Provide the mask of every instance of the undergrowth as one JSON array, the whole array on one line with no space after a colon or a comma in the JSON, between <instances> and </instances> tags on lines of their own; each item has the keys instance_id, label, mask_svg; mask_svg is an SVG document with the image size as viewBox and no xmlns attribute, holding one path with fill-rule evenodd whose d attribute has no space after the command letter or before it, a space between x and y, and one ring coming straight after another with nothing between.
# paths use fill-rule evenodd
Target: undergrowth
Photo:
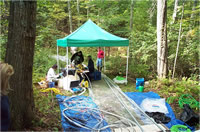
<instances>
[{"instance_id":1,"label":"undergrowth","mask_svg":"<svg viewBox=\"0 0 200 132\"><path fill-rule=\"evenodd\" d=\"M62 129L61 125L60 112L59 106L57 101L55 97L55 94L50 92L48 93L44 93L40 92L40 89L36 86L34 86L34 91L35 109L35 118L32 122L33 124L33 128L32 126L31 130L41 131L40 130L50 131L49 130L57 131L61 131Z\"/></svg>"}]
</instances>

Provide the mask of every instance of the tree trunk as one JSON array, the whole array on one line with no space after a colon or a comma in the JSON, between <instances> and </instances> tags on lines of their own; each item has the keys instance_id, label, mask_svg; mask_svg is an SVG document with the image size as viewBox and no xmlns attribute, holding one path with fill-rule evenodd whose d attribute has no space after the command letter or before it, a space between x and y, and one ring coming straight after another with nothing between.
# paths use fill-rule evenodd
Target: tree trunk
<instances>
[{"instance_id":1,"label":"tree trunk","mask_svg":"<svg viewBox=\"0 0 200 132\"><path fill-rule=\"evenodd\" d=\"M71 8L70 4L71 0L68 0L68 8L69 18L70 32L71 34L73 30L72 27L72 19L71 12Z\"/></svg>"},{"instance_id":2,"label":"tree trunk","mask_svg":"<svg viewBox=\"0 0 200 132\"><path fill-rule=\"evenodd\" d=\"M134 5L133 0L131 0L131 4L130 15L130 29L132 32L133 24L133 7Z\"/></svg>"},{"instance_id":3,"label":"tree trunk","mask_svg":"<svg viewBox=\"0 0 200 132\"><path fill-rule=\"evenodd\" d=\"M88 3L87 6L87 19L89 19L89 15L90 13L89 9L90 7L90 3ZM91 2L91 0L88 1Z\"/></svg>"},{"instance_id":4,"label":"tree trunk","mask_svg":"<svg viewBox=\"0 0 200 132\"><path fill-rule=\"evenodd\" d=\"M177 46L175 59L174 64L173 71L172 78L174 78L175 72L176 63L178 54L179 47L181 36L182 24L182 20L184 12L184 0L183 2L182 13L181 18L179 32L178 41Z\"/></svg>"},{"instance_id":5,"label":"tree trunk","mask_svg":"<svg viewBox=\"0 0 200 132\"><path fill-rule=\"evenodd\" d=\"M110 57L110 53L111 47L108 47L108 55L106 56Z\"/></svg>"},{"instance_id":6,"label":"tree trunk","mask_svg":"<svg viewBox=\"0 0 200 132\"><path fill-rule=\"evenodd\" d=\"M77 9L78 17L80 16L80 11L79 8L80 10L79 6L80 8L79 4L79 0L77 0ZM78 28L80 25L80 19L78 18Z\"/></svg>"},{"instance_id":7,"label":"tree trunk","mask_svg":"<svg viewBox=\"0 0 200 132\"><path fill-rule=\"evenodd\" d=\"M192 1L195 2L193 4L191 17L190 18L190 27L189 25L190 29L191 31L192 29L192 28L195 24L194 17L195 19L195 12L194 14L195 10L195 9L198 4L197 0Z\"/></svg>"},{"instance_id":8,"label":"tree trunk","mask_svg":"<svg viewBox=\"0 0 200 132\"><path fill-rule=\"evenodd\" d=\"M98 8L98 22L97 22L99 26L100 22L100 8Z\"/></svg>"},{"instance_id":9,"label":"tree trunk","mask_svg":"<svg viewBox=\"0 0 200 132\"><path fill-rule=\"evenodd\" d=\"M72 25L72 20L71 9L71 5L70 4L71 0L68 0L68 8L69 18L70 32L71 34L73 32ZM70 47L70 51L72 54L76 53L77 47ZM78 2L77 3L78 5Z\"/></svg>"},{"instance_id":10,"label":"tree trunk","mask_svg":"<svg viewBox=\"0 0 200 132\"><path fill-rule=\"evenodd\" d=\"M172 19L172 24L175 22L176 18L177 11L178 7L178 4L179 0L175 0L174 9Z\"/></svg>"},{"instance_id":11,"label":"tree trunk","mask_svg":"<svg viewBox=\"0 0 200 132\"><path fill-rule=\"evenodd\" d=\"M155 11L156 5L156 1L154 0L150 0L151 2L151 6L148 11L149 13L149 18L151 21L152 24L153 22L153 16Z\"/></svg>"},{"instance_id":12,"label":"tree trunk","mask_svg":"<svg viewBox=\"0 0 200 132\"><path fill-rule=\"evenodd\" d=\"M165 78L167 75L167 26L166 22L167 14L167 0L158 0L157 3L157 68L158 78Z\"/></svg>"},{"instance_id":13,"label":"tree trunk","mask_svg":"<svg viewBox=\"0 0 200 132\"><path fill-rule=\"evenodd\" d=\"M192 1L194 2L193 5L192 10L191 19L195 18L194 17L194 14L195 8L197 4L197 0Z\"/></svg>"},{"instance_id":14,"label":"tree trunk","mask_svg":"<svg viewBox=\"0 0 200 132\"><path fill-rule=\"evenodd\" d=\"M10 1L10 15L9 22L8 37L8 41L6 51L6 57L5 61L13 66L15 73L10 79L10 86L12 90L9 94L10 103L11 123L11 130L23 130L23 128L29 126L34 116L33 115L34 104L32 84L32 79L34 48L36 32L36 1L16 1L12 0L14 1Z\"/></svg>"}]
</instances>

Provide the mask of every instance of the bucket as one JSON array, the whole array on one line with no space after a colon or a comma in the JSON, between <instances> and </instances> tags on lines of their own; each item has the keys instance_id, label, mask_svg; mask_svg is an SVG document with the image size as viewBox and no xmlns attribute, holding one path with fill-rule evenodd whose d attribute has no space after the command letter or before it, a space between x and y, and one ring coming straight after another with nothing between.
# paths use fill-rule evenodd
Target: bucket
<instances>
[{"instance_id":1,"label":"bucket","mask_svg":"<svg viewBox=\"0 0 200 132\"><path fill-rule=\"evenodd\" d=\"M144 86L139 86L139 92L143 92L144 90Z\"/></svg>"},{"instance_id":2,"label":"bucket","mask_svg":"<svg viewBox=\"0 0 200 132\"><path fill-rule=\"evenodd\" d=\"M136 90L140 89L139 88L139 86L144 86L144 78L136 78Z\"/></svg>"},{"instance_id":3,"label":"bucket","mask_svg":"<svg viewBox=\"0 0 200 132\"><path fill-rule=\"evenodd\" d=\"M49 82L48 85L49 88L51 88L55 87L55 82Z\"/></svg>"}]
</instances>

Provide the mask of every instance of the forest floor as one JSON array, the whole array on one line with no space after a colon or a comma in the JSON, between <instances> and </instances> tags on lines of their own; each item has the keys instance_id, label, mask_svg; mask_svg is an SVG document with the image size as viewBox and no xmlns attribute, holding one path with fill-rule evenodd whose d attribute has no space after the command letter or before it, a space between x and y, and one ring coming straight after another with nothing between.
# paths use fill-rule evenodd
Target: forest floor
<instances>
[{"instance_id":1,"label":"forest floor","mask_svg":"<svg viewBox=\"0 0 200 132\"><path fill-rule=\"evenodd\" d=\"M50 93L42 93L40 90L42 89L36 85L33 86L34 90L35 108L36 117L33 121L33 126L30 128L25 130L41 131L62 131L61 120L60 111L58 103L56 98L54 94ZM159 94L161 97L167 99L170 95L171 94L168 95L160 89L148 86L145 86L144 88L144 92L147 92L152 91ZM137 92L136 88L134 87L136 86L134 82L130 82L126 85L119 85L123 92ZM179 118L182 111L178 104L178 101L175 101L170 104L177 118ZM196 112L194 113L199 113L199 109L192 109ZM197 129L199 129L200 128L198 124ZM65 94L71 96L69 95L71 94L67 93Z\"/></svg>"}]
</instances>

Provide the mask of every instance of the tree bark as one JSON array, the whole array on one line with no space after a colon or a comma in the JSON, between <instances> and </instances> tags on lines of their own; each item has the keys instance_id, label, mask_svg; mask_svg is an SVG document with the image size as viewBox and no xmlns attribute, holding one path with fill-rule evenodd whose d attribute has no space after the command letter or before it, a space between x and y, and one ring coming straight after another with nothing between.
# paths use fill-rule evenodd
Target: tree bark
<instances>
[{"instance_id":1,"label":"tree bark","mask_svg":"<svg viewBox=\"0 0 200 132\"><path fill-rule=\"evenodd\" d=\"M71 0L68 0L68 8L69 18L70 32L71 34L73 30L72 27L72 19L71 12L71 8L70 4Z\"/></svg>"},{"instance_id":2,"label":"tree bark","mask_svg":"<svg viewBox=\"0 0 200 132\"><path fill-rule=\"evenodd\" d=\"M164 78L166 77L168 72L167 67L167 36L167 26L166 22L167 14L167 0L158 0L157 3L157 68L158 78Z\"/></svg>"},{"instance_id":3,"label":"tree bark","mask_svg":"<svg viewBox=\"0 0 200 132\"><path fill-rule=\"evenodd\" d=\"M71 9L71 5L70 4L71 0L68 0L68 8L69 18L70 32L71 34L73 32L72 25L72 20ZM70 51L72 54L76 53L77 49L77 47L70 47ZM78 2L77 1L77 3L78 3ZM77 6L77 8L78 8L78 7Z\"/></svg>"},{"instance_id":4,"label":"tree bark","mask_svg":"<svg viewBox=\"0 0 200 132\"><path fill-rule=\"evenodd\" d=\"M88 2L87 7L87 19L89 19L89 13L90 15L89 7L90 9L90 4ZM88 1L90 2L91 0Z\"/></svg>"},{"instance_id":5,"label":"tree bark","mask_svg":"<svg viewBox=\"0 0 200 132\"><path fill-rule=\"evenodd\" d=\"M100 8L98 8L98 22L97 22L99 26L100 22Z\"/></svg>"},{"instance_id":6,"label":"tree bark","mask_svg":"<svg viewBox=\"0 0 200 132\"><path fill-rule=\"evenodd\" d=\"M130 28L131 32L133 28L133 9L134 3L133 2L135 1L131 0L131 4L130 15Z\"/></svg>"},{"instance_id":7,"label":"tree bark","mask_svg":"<svg viewBox=\"0 0 200 132\"><path fill-rule=\"evenodd\" d=\"M106 56L110 57L110 55L111 47L108 47L108 55Z\"/></svg>"},{"instance_id":8,"label":"tree bark","mask_svg":"<svg viewBox=\"0 0 200 132\"><path fill-rule=\"evenodd\" d=\"M153 22L153 16L155 11L156 5L156 1L154 0L150 0L151 2L151 6L148 11L149 13L149 18L151 21L152 24Z\"/></svg>"},{"instance_id":9,"label":"tree bark","mask_svg":"<svg viewBox=\"0 0 200 132\"><path fill-rule=\"evenodd\" d=\"M79 0L77 0L77 9L78 17L80 16L80 11ZM80 25L80 19L78 18L78 28Z\"/></svg>"},{"instance_id":10,"label":"tree bark","mask_svg":"<svg viewBox=\"0 0 200 132\"><path fill-rule=\"evenodd\" d=\"M197 4L197 0L192 1L194 2L193 5L192 10L191 19L195 18L194 17L194 14L195 8Z\"/></svg>"},{"instance_id":11,"label":"tree bark","mask_svg":"<svg viewBox=\"0 0 200 132\"><path fill-rule=\"evenodd\" d=\"M36 31L36 1L16 1L12 0L14 1L10 1L10 15L9 22L8 37L8 41L6 51L6 56L5 61L13 66L15 73L10 79L10 86L12 90L9 94L10 103L11 125L11 130L23 130L23 128L29 126L33 118L34 101L33 96L32 80L33 62L34 50Z\"/></svg>"},{"instance_id":12,"label":"tree bark","mask_svg":"<svg viewBox=\"0 0 200 132\"><path fill-rule=\"evenodd\" d=\"M175 22L176 18L177 11L178 7L178 4L179 0L175 0L174 9L172 19L172 24Z\"/></svg>"},{"instance_id":13,"label":"tree bark","mask_svg":"<svg viewBox=\"0 0 200 132\"><path fill-rule=\"evenodd\" d=\"M192 1L195 2L193 4L191 17L190 18L190 27L189 25L191 31L193 26L194 24L195 26L195 20L194 22L195 14L194 12L197 5L198 5L198 1L196 0Z\"/></svg>"}]
</instances>

